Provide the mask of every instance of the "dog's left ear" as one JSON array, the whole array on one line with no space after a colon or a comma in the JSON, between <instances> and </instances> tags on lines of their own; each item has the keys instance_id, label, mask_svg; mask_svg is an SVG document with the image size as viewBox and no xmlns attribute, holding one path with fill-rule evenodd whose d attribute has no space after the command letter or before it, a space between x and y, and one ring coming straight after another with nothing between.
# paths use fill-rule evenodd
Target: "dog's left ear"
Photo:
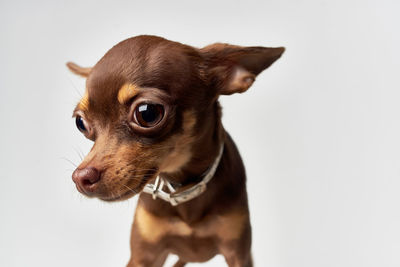
<instances>
[{"instance_id":1,"label":"dog's left ear","mask_svg":"<svg viewBox=\"0 0 400 267\"><path fill-rule=\"evenodd\" d=\"M93 68L87 67L82 67L72 62L67 62L66 64L70 71L74 73L75 74L79 75L86 78L88 77L92 69Z\"/></svg>"},{"instance_id":2,"label":"dog's left ear","mask_svg":"<svg viewBox=\"0 0 400 267\"><path fill-rule=\"evenodd\" d=\"M281 56L285 49L284 47L271 48L265 47L244 47L225 44L217 43L205 47L200 50L206 61L207 72L211 81L217 88L222 95L230 95L234 93L243 93L253 84L256 76L271 65Z\"/></svg>"}]
</instances>

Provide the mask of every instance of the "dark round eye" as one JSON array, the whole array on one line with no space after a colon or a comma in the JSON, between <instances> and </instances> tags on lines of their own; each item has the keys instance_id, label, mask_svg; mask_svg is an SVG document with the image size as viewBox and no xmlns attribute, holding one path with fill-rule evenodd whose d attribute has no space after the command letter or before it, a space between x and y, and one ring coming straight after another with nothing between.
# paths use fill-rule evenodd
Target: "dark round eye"
<instances>
[{"instance_id":1,"label":"dark round eye","mask_svg":"<svg viewBox=\"0 0 400 267\"><path fill-rule=\"evenodd\" d=\"M158 124L162 119L164 115L164 109L162 105L158 104L153 104L146 103L142 104L139 104L135 109L134 114L134 118L137 124L143 127L147 128L152 127Z\"/></svg>"},{"instance_id":2,"label":"dark round eye","mask_svg":"<svg viewBox=\"0 0 400 267\"><path fill-rule=\"evenodd\" d=\"M78 116L80 115L76 116L75 122L77 127L79 131L83 132L87 132L87 128L86 128L84 119L80 116Z\"/></svg>"}]
</instances>

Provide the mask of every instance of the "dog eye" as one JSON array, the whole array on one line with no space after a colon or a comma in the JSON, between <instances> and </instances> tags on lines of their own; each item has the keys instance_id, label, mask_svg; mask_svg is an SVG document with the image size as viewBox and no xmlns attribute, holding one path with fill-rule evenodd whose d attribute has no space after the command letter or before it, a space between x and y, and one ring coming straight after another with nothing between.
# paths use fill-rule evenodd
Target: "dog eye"
<instances>
[{"instance_id":1,"label":"dog eye","mask_svg":"<svg viewBox=\"0 0 400 267\"><path fill-rule=\"evenodd\" d=\"M76 116L75 122L78 129L80 131L84 133L87 132L86 122L85 121L82 117L78 115L79 116Z\"/></svg>"},{"instance_id":2,"label":"dog eye","mask_svg":"<svg viewBox=\"0 0 400 267\"><path fill-rule=\"evenodd\" d=\"M164 109L162 105L158 104L152 104L144 103L146 104L141 104L136 107L134 113L134 118L137 124L143 127L147 128L152 127L158 124L162 119L164 115Z\"/></svg>"}]
</instances>

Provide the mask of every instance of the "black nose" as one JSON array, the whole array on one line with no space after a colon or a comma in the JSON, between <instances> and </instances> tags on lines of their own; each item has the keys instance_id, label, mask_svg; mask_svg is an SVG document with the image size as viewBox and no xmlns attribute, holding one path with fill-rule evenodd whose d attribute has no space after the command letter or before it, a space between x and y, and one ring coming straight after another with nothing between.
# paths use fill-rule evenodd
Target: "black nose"
<instances>
[{"instance_id":1,"label":"black nose","mask_svg":"<svg viewBox=\"0 0 400 267\"><path fill-rule=\"evenodd\" d=\"M81 169L77 169L73 172L72 177L72 179L76 185L77 185L83 190L86 192L90 192L93 191L94 187L95 184L100 181L100 173L96 168L92 167L88 167Z\"/></svg>"}]
</instances>

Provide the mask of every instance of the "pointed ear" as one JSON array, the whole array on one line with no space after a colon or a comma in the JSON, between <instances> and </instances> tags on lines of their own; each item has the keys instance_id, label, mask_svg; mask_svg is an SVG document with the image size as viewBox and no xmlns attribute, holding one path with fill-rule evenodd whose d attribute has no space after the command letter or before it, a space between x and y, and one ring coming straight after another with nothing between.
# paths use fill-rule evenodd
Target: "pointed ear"
<instances>
[{"instance_id":1,"label":"pointed ear","mask_svg":"<svg viewBox=\"0 0 400 267\"><path fill-rule=\"evenodd\" d=\"M66 64L70 71L74 73L75 74L79 75L86 78L88 77L90 73L92 68L87 67L85 68L78 65L72 62L67 62Z\"/></svg>"},{"instance_id":2,"label":"pointed ear","mask_svg":"<svg viewBox=\"0 0 400 267\"><path fill-rule=\"evenodd\" d=\"M216 43L200 49L201 52L205 58L208 71L206 72L211 76L210 78L219 91L219 94L228 95L235 93L240 93L244 92L252 85L255 80L256 76L271 65L281 56L285 49L284 47L271 48L265 47L243 47L226 44Z\"/></svg>"}]
</instances>

